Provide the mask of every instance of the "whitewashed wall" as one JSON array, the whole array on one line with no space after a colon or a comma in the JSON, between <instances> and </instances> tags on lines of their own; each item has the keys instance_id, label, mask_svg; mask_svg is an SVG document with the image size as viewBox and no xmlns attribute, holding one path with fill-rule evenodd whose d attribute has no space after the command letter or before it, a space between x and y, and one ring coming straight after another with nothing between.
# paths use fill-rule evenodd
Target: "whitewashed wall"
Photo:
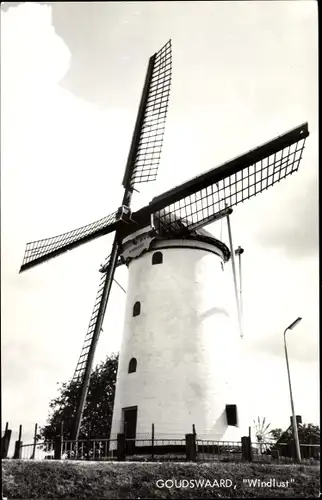
<instances>
[{"instance_id":1,"label":"whitewashed wall","mask_svg":"<svg viewBox=\"0 0 322 500\"><path fill-rule=\"evenodd\" d=\"M219 250L211 244L199 241L173 240L158 242L154 250L130 262L124 327L117 381L112 430L112 437L122 430L122 408L138 405L137 437L150 435L153 422L156 436L170 437L191 432L194 423L199 438L222 440L239 440L242 435L247 435L249 422L243 419L241 399L243 393L241 360L238 352L241 341L237 330L230 317L230 308L236 306L228 302L228 286L233 286L226 278L222 266L223 260ZM226 426L225 404L237 404L239 415L239 427ZM164 245L162 264L152 266L152 254ZM137 372L128 374L128 365L132 357L137 358ZM133 306L136 301L141 301L141 314L133 318ZM194 244L200 248L196 249L186 247Z\"/></svg>"}]
</instances>

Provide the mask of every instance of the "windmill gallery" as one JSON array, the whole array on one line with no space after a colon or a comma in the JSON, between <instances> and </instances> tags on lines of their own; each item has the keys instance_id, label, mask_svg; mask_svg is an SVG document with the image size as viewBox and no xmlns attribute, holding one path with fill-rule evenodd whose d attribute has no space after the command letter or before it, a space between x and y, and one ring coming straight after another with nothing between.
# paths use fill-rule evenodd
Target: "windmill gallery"
<instances>
[{"instance_id":1,"label":"windmill gallery","mask_svg":"<svg viewBox=\"0 0 322 500\"><path fill-rule=\"evenodd\" d=\"M162 49L150 58L123 180L124 194L120 207L116 211L100 220L72 231L50 238L28 243L20 271L24 271L101 236L115 232L111 253L101 268L100 284L88 329L73 380L79 382L80 391L72 439L77 439L87 394L94 356L102 325L116 267L125 264L129 270L123 336L117 378L112 427L112 435L124 432L129 439L149 433L153 422L161 436L167 437L190 432L193 424L199 435L205 439L224 440L238 439L247 432L249 421L244 407L238 369L231 370L230 365L239 366L241 339L232 322L226 294L227 284L225 265L235 253L204 228L208 224L229 216L234 206L258 194L298 170L306 139L309 134L307 122L254 149L176 187L152 199L148 205L135 212L131 212L131 200L135 185L156 180L160 159L171 85L172 63L171 40Z\"/></svg>"}]
</instances>

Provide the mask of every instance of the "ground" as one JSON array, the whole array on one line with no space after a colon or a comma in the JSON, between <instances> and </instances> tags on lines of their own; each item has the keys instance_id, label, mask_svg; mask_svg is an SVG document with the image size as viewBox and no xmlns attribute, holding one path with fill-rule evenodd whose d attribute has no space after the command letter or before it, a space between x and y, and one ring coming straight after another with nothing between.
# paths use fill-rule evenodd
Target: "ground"
<instances>
[{"instance_id":1,"label":"ground","mask_svg":"<svg viewBox=\"0 0 322 500\"><path fill-rule=\"evenodd\" d=\"M56 461L32 461L4 460L2 463L3 495L10 500L82 499L93 500L114 499L175 498L226 498L230 497L241 498L259 497L264 498L294 498L298 497L318 498L320 489L320 470L318 466L276 465L241 463L149 463L127 462L123 463ZM209 481L201 487L188 482L191 481ZM251 485L248 480L259 480L262 484ZM168 488L163 485L167 481Z\"/></svg>"}]
</instances>

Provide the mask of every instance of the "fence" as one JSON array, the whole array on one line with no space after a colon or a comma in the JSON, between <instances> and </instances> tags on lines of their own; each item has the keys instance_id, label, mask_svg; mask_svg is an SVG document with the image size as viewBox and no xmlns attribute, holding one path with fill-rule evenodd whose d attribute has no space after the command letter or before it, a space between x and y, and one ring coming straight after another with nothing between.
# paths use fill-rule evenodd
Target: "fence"
<instances>
[{"instance_id":1,"label":"fence","mask_svg":"<svg viewBox=\"0 0 322 500\"><path fill-rule=\"evenodd\" d=\"M228 457L232 460L239 461L247 459L246 453L243 453L242 449L241 442L226 442L197 440L195 434L188 434L183 438L163 438L158 437L153 439L149 438L126 438L124 434L118 434L116 439L94 439L74 441L69 440L57 441L54 455L58 458L72 460L93 460L146 461L197 461L216 460L221 461ZM236 449L240 451L236 454L232 454Z\"/></svg>"},{"instance_id":2,"label":"fence","mask_svg":"<svg viewBox=\"0 0 322 500\"><path fill-rule=\"evenodd\" d=\"M40 441L30 444L25 444L21 443L19 453L19 458L24 460L25 459L32 459L36 460L49 459L54 459L54 442L38 442Z\"/></svg>"},{"instance_id":3,"label":"fence","mask_svg":"<svg viewBox=\"0 0 322 500\"><path fill-rule=\"evenodd\" d=\"M224 441L202 440L196 439L196 449L197 459L201 461L239 461L243 458L247 459L246 452L243 457L242 443L235 441Z\"/></svg>"},{"instance_id":4,"label":"fence","mask_svg":"<svg viewBox=\"0 0 322 500\"><path fill-rule=\"evenodd\" d=\"M284 443L268 443L252 444L249 436L242 437L241 441L218 441L198 438L193 425L193 432L184 436L163 437L159 435L155 437L153 428L152 435L139 435L134 438L128 438L123 434L119 434L113 438L92 439L85 439L76 441L63 439L63 430L62 426L55 440L50 442L37 441L37 424L35 430L34 442L30 444L22 444L22 427L19 428L19 437L15 444L15 449L13 458L18 459L53 460L75 460L106 461L110 460L129 461L189 461L212 462L236 462L247 461L271 463L291 463L295 461L295 451L294 442ZM320 444L300 444L302 463L313 464L320 464ZM7 458L11 432L6 425L6 429L1 441L1 458Z\"/></svg>"},{"instance_id":5,"label":"fence","mask_svg":"<svg viewBox=\"0 0 322 500\"><path fill-rule=\"evenodd\" d=\"M64 440L59 437L53 442L40 442L28 444L23 444L20 440L16 442L14 458L44 460L53 459L103 461L113 460L126 461L235 461L248 460L247 443L243 450L242 442L224 442L196 439L196 434L188 434L183 438L145 438L127 439L124 434L118 434L116 439L90 439L74 441L70 440ZM247 441L248 437L243 439Z\"/></svg>"},{"instance_id":6,"label":"fence","mask_svg":"<svg viewBox=\"0 0 322 500\"><path fill-rule=\"evenodd\" d=\"M281 463L292 463L294 460L295 448L293 439L289 443L278 443L271 445L270 451L273 459L277 460ZM314 464L320 463L320 444L306 444L300 443L301 463Z\"/></svg>"},{"instance_id":7,"label":"fence","mask_svg":"<svg viewBox=\"0 0 322 500\"><path fill-rule=\"evenodd\" d=\"M115 459L115 454L113 449L117 444L117 440L109 439L88 439L84 440L64 440L56 442L56 455L60 455L60 459L79 460L106 460Z\"/></svg>"}]
</instances>

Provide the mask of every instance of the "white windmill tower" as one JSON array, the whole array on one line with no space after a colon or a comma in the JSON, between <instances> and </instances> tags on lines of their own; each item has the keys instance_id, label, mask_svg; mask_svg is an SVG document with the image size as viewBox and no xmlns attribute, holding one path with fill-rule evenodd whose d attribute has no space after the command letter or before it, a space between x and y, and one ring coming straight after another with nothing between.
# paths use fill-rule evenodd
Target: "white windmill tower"
<instances>
[{"instance_id":1,"label":"white windmill tower","mask_svg":"<svg viewBox=\"0 0 322 500\"><path fill-rule=\"evenodd\" d=\"M230 215L232 207L261 192L298 169L308 131L306 123L251 151L201 175L155 198L144 208L132 213L130 203L135 184L155 180L159 163L171 82L171 43L169 42L150 60L123 182L125 191L121 207L114 213L96 222L59 236L27 244L21 272L93 239L115 231L115 237L111 255L101 269L102 277L84 345L73 378L80 383L80 395L75 420L73 438L77 438L88 387L94 354L99 336L116 267L125 263L128 267L128 284L123 339L120 355L111 435L125 432L128 438L150 433L153 422L157 432L163 437L189 433L194 423L199 437L218 440L238 439L247 433L249 421L243 420L242 391L240 386L239 351L241 339L231 321L230 308L226 298L227 283L224 268L231 255L228 247L205 230L203 226Z\"/></svg>"},{"instance_id":2,"label":"white windmill tower","mask_svg":"<svg viewBox=\"0 0 322 500\"><path fill-rule=\"evenodd\" d=\"M124 245L124 255L129 269L124 329L119 361L112 428L112 437L124 430L127 437L146 437L151 434L151 423L155 426L156 436L168 439L181 437L192 431L193 424L200 438L235 440L240 439L242 431L234 413L236 407L241 408L238 367L239 358L236 352L240 339L231 319L226 287L230 284L225 275L224 265L230 257L229 249L204 229L190 230L185 234L166 232L161 236L150 228L150 232L130 235ZM232 414L228 426L226 407Z\"/></svg>"}]
</instances>

